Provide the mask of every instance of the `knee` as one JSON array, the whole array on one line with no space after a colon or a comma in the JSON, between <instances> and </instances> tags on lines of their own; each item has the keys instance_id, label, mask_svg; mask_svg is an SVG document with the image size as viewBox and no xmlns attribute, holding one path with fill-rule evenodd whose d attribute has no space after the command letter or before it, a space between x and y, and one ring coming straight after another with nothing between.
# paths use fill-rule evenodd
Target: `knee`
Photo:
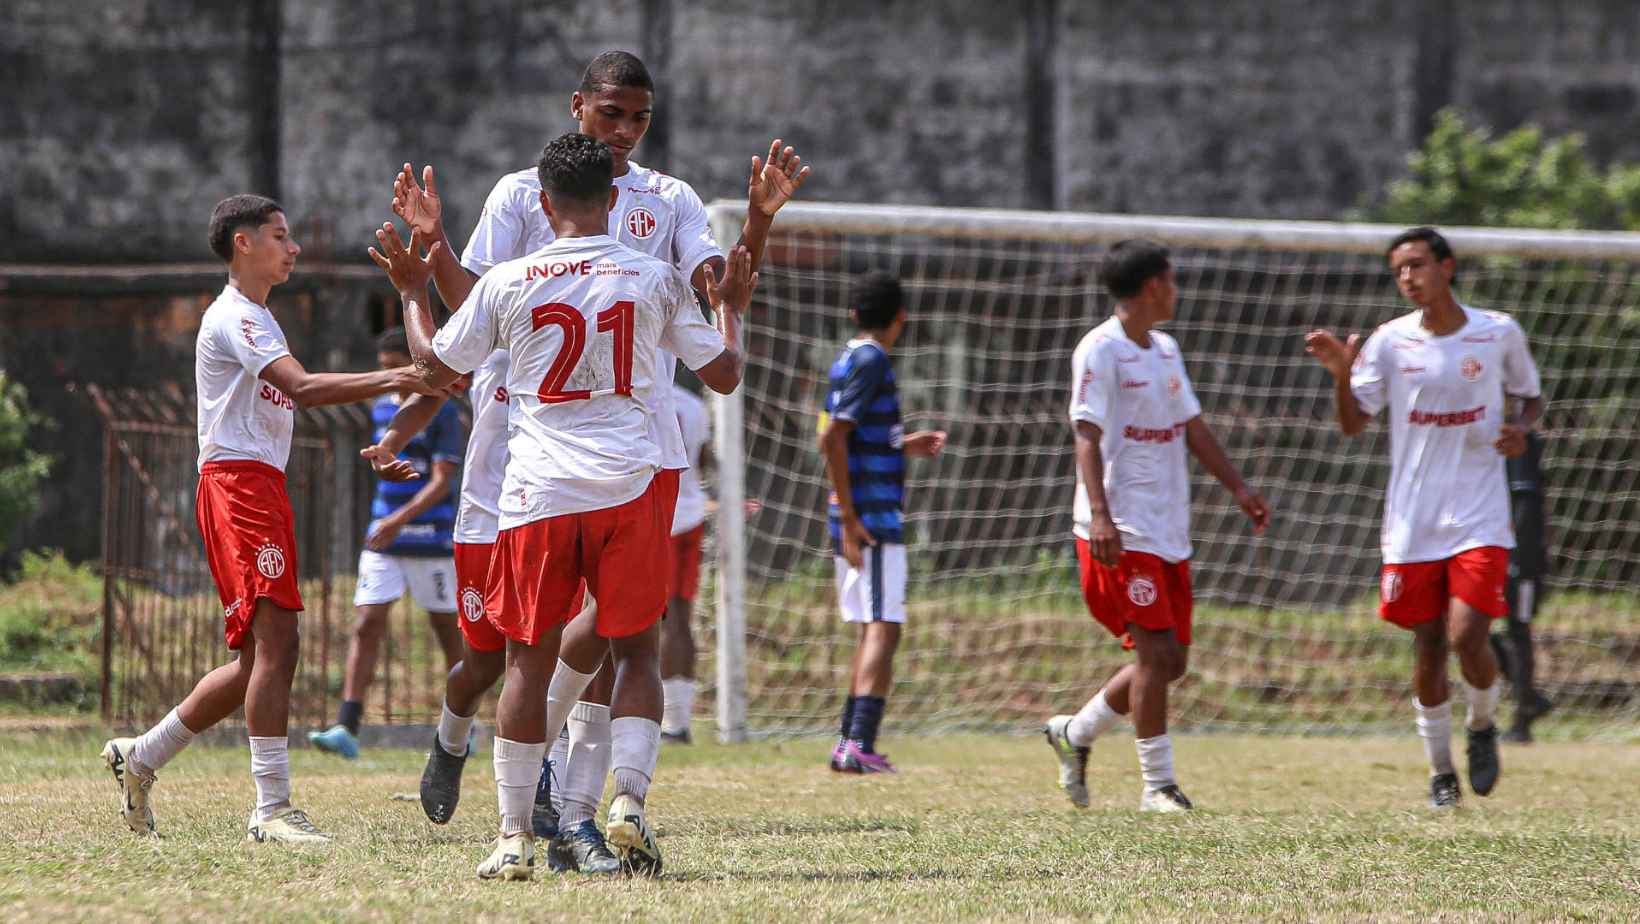
<instances>
[{"instance_id":1,"label":"knee","mask_svg":"<svg viewBox=\"0 0 1640 924\"><path fill-rule=\"evenodd\" d=\"M254 632L255 639L254 654L245 663L245 667L252 667L257 660L275 669L293 669L299 656L300 632L293 614L289 618L279 619L272 618L259 620Z\"/></svg>"},{"instance_id":2,"label":"knee","mask_svg":"<svg viewBox=\"0 0 1640 924\"><path fill-rule=\"evenodd\" d=\"M1182 646L1178 646L1170 667L1169 682L1175 682L1183 678L1188 673L1188 650Z\"/></svg>"},{"instance_id":3,"label":"knee","mask_svg":"<svg viewBox=\"0 0 1640 924\"><path fill-rule=\"evenodd\" d=\"M372 608L360 610L357 615L353 628L354 635L362 639L378 640L386 633L387 614L386 610Z\"/></svg>"}]
</instances>

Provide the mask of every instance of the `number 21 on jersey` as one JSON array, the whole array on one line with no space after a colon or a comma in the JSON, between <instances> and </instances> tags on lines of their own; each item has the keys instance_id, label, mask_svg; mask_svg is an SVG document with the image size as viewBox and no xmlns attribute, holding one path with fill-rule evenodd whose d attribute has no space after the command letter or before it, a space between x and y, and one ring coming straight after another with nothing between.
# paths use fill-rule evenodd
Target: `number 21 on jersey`
<instances>
[{"instance_id":1,"label":"number 21 on jersey","mask_svg":"<svg viewBox=\"0 0 1640 924\"><path fill-rule=\"evenodd\" d=\"M633 349L635 333L635 302L623 299L595 316L596 330L590 331L595 319L585 317L577 307L561 303L549 303L532 309L532 331L549 326L560 327L563 337L562 347L546 373L538 392L540 401L550 404L589 399L595 394L588 389L565 390L564 386L579 363L590 336L607 332L614 337L613 363L614 383L613 394L630 396L632 391Z\"/></svg>"}]
</instances>

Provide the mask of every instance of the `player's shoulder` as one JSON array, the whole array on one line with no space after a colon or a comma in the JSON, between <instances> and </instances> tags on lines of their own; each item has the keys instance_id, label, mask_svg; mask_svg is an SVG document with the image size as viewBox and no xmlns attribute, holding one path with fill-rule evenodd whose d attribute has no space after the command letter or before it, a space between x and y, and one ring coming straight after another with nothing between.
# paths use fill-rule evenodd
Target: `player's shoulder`
<instances>
[{"instance_id":1,"label":"player's shoulder","mask_svg":"<svg viewBox=\"0 0 1640 924\"><path fill-rule=\"evenodd\" d=\"M654 196L668 201L691 200L699 201L700 198L691 185L684 180L629 161L633 176L628 191L638 195Z\"/></svg>"},{"instance_id":2,"label":"player's shoulder","mask_svg":"<svg viewBox=\"0 0 1640 924\"><path fill-rule=\"evenodd\" d=\"M538 172L534 167L505 174L499 178L492 188L486 207L506 205L515 205L521 202L534 201L538 196L541 190Z\"/></svg>"},{"instance_id":3,"label":"player's shoulder","mask_svg":"<svg viewBox=\"0 0 1640 924\"><path fill-rule=\"evenodd\" d=\"M1466 327L1474 327L1473 331L1465 331L1465 337L1503 336L1514 334L1523 334L1523 330L1517 320L1505 312L1492 309L1485 309L1467 305L1462 305L1467 317Z\"/></svg>"},{"instance_id":4,"label":"player's shoulder","mask_svg":"<svg viewBox=\"0 0 1640 924\"><path fill-rule=\"evenodd\" d=\"M1137 348L1127 341L1120 331L1119 322L1113 317L1099 324L1087 332L1078 343L1075 353L1089 359L1099 359L1113 354L1123 359L1130 359L1137 356Z\"/></svg>"},{"instance_id":5,"label":"player's shoulder","mask_svg":"<svg viewBox=\"0 0 1640 924\"><path fill-rule=\"evenodd\" d=\"M1157 350L1159 356L1165 360L1178 360L1182 358L1182 352L1176 339L1171 334L1157 330L1152 330L1149 334L1153 343L1153 348Z\"/></svg>"},{"instance_id":6,"label":"player's shoulder","mask_svg":"<svg viewBox=\"0 0 1640 924\"><path fill-rule=\"evenodd\" d=\"M1421 342L1428 338L1421 325L1421 312L1413 311L1396 317L1379 325L1368 338L1368 342L1398 341L1407 340Z\"/></svg>"}]
</instances>

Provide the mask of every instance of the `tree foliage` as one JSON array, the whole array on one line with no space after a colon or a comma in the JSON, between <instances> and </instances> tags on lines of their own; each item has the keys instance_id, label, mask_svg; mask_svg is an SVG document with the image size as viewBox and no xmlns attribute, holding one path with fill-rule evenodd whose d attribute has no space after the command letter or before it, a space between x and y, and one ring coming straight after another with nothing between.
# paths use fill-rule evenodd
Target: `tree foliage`
<instances>
[{"instance_id":1,"label":"tree foliage","mask_svg":"<svg viewBox=\"0 0 1640 924\"><path fill-rule=\"evenodd\" d=\"M21 523L35 512L39 499L39 486L50 470L50 458L29 448L29 432L43 426L43 420L28 409L26 390L0 370L0 554L8 550Z\"/></svg>"}]
</instances>

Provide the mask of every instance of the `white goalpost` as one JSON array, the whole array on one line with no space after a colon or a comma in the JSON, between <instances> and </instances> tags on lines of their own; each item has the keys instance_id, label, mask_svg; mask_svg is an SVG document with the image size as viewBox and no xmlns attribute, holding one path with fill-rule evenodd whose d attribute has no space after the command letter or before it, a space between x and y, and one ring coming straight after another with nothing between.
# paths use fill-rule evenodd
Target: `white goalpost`
<instances>
[{"instance_id":1,"label":"white goalpost","mask_svg":"<svg viewBox=\"0 0 1640 924\"><path fill-rule=\"evenodd\" d=\"M897 660L889 723L1016 729L1087 698L1124 656L1081 606L1069 531L1073 482L1067 407L1070 354L1080 336L1111 312L1093 274L1105 246L1121 238L1150 237L1172 248L1181 295L1172 331L1179 340L1206 415L1239 467L1273 504L1272 529L1254 539L1229 498L1198 469L1192 479L1196 637L1189 676L1174 695L1179 725L1325 732L1405 724L1410 661L1406 640L1374 615L1379 519L1389 460L1382 421L1354 442L1335 433L1327 375L1302 351L1302 334L1315 326L1362 334L1406 310L1383 263L1383 249L1399 226L798 203L779 213L747 327L751 355L742 388L713 402L717 498L712 643L705 647L721 739L832 728L853 642L833 610L824 472L814 438L828 367L851 330L844 299L849 277L872 267L897 272L907 287L911 322L894 356L908 428L938 426L951 434L941 459L913 462L908 473L909 618ZM1459 256L1458 294L1468 303L1513 314L1531 338L1550 404L1543 424L1551 570L1538 623L1540 684L1559 705L1558 718L1599 728L1640 715L1640 474L1640 234L1443 228ZM721 201L709 207L720 243L737 239L746 204Z\"/></svg>"}]
</instances>

